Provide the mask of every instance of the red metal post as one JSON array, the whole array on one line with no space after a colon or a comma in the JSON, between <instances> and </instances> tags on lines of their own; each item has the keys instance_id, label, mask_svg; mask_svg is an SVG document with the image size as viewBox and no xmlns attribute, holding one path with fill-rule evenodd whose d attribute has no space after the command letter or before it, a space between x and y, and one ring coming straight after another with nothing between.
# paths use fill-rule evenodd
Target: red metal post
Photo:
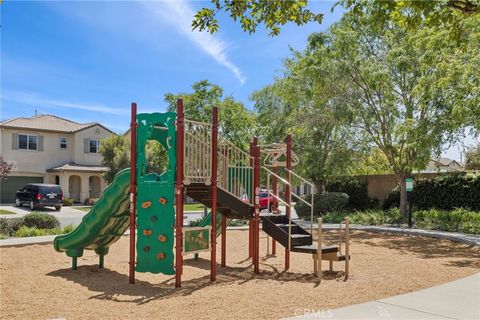
<instances>
[{"instance_id":1,"label":"red metal post","mask_svg":"<svg viewBox=\"0 0 480 320\"><path fill-rule=\"evenodd\" d=\"M222 219L221 224L222 222L221 241L221 267L225 267L226 265L226 235L227 221L226 217L222 215ZM227 149L224 147L222 150L223 160L224 158L223 165L223 171L222 169L224 176L221 178L224 180L223 184L225 187L228 173L228 164L226 160L227 158Z\"/></svg>"},{"instance_id":2,"label":"red metal post","mask_svg":"<svg viewBox=\"0 0 480 320\"><path fill-rule=\"evenodd\" d=\"M254 240L253 244L254 258L253 257L254 265L254 273L259 273L259 201L260 179L260 148L258 145L258 140L255 136L254 141L254 146L253 150L254 158L254 184L253 182L254 188L254 197L255 201L254 202L255 210L254 221L253 226L254 234L253 238Z\"/></svg>"},{"instance_id":3,"label":"red metal post","mask_svg":"<svg viewBox=\"0 0 480 320\"><path fill-rule=\"evenodd\" d=\"M277 181L277 177L276 176L272 176L272 185L273 183L272 192L273 194L278 197ZM276 242L272 237L272 255L275 255L276 253ZM274 213L278 214L278 201L277 204L273 206L272 205L273 212L271 213ZM271 169L276 175L277 173L277 171L275 167Z\"/></svg>"},{"instance_id":4,"label":"red metal post","mask_svg":"<svg viewBox=\"0 0 480 320\"><path fill-rule=\"evenodd\" d=\"M249 253L248 258L253 258L253 246L254 240L253 236L254 232L253 227L253 219L249 219L248 223L249 229L249 242L248 240ZM254 164L253 158L254 156L254 151L253 153L254 147L253 142L250 142L250 147L249 151L250 157L250 166L253 172ZM251 194L253 198L251 203L254 203L254 197L255 191L253 179L253 175L252 177L252 187ZM253 259L252 261L253 264Z\"/></svg>"},{"instance_id":5,"label":"red metal post","mask_svg":"<svg viewBox=\"0 0 480 320\"><path fill-rule=\"evenodd\" d=\"M137 115L137 104L132 102L131 107L130 137L131 141L130 170L130 229L129 272L129 283L134 285L135 281L135 243L136 221L136 187L137 183L136 174L136 143L137 123L136 119Z\"/></svg>"},{"instance_id":6,"label":"red metal post","mask_svg":"<svg viewBox=\"0 0 480 320\"><path fill-rule=\"evenodd\" d=\"M176 200L176 254L175 259L176 263L175 282L175 287L181 287L181 276L183 272L183 214L184 192L184 187L183 182L184 178L184 174L183 170L184 166L184 113L183 100L178 98L177 103L177 119L176 146L177 168L175 192Z\"/></svg>"},{"instance_id":7,"label":"red metal post","mask_svg":"<svg viewBox=\"0 0 480 320\"><path fill-rule=\"evenodd\" d=\"M221 221L222 225L221 226L222 230L221 246L221 267L225 267L226 265L226 230L227 224L226 217L222 215L222 219Z\"/></svg>"},{"instance_id":8,"label":"red metal post","mask_svg":"<svg viewBox=\"0 0 480 320\"><path fill-rule=\"evenodd\" d=\"M286 186L286 195L285 193L287 205L286 208L286 215L288 219L291 219L291 210L290 206L291 202L291 185L290 187L291 179L291 172L290 174L291 166L291 161L292 145L291 134L287 135L285 142L286 144L286 170L286 179L288 183ZM290 265L290 251L288 247L287 247L285 251L285 269L288 270Z\"/></svg>"},{"instance_id":9,"label":"red metal post","mask_svg":"<svg viewBox=\"0 0 480 320\"><path fill-rule=\"evenodd\" d=\"M211 161L212 161L211 168L211 181L212 199L211 224L212 228L211 233L211 273L210 280L215 282L216 278L216 231L217 197L217 178L218 156L218 108L214 107L213 109L211 141L212 154Z\"/></svg>"}]
</instances>

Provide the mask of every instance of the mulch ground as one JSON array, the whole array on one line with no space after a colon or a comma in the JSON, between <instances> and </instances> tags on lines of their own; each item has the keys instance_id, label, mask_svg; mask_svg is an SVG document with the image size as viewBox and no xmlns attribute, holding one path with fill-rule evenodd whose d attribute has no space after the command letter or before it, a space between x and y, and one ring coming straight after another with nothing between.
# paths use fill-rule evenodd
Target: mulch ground
<instances>
[{"instance_id":1,"label":"mulch ground","mask_svg":"<svg viewBox=\"0 0 480 320\"><path fill-rule=\"evenodd\" d=\"M317 311L370 301L430 287L470 275L480 270L480 248L431 238L353 231L351 237L351 252L350 277L348 281L342 281L344 263L336 262L333 268L339 272L326 272L320 284L312 274L313 262L311 255L292 253L290 271L284 272L284 248L277 245L277 256L266 256L266 234L261 234L261 254L260 275L254 275L252 266L247 258L247 231L236 230L227 232L227 268L218 268L217 282L211 284L209 274L210 268L209 253L201 253L199 261L187 256L185 263L182 288L174 289L174 278L170 276L137 273L137 283L133 285L128 284L128 237L124 237L112 247L105 259L105 269L98 269L98 257L88 250L78 261L79 267L75 272L70 269L71 260L62 253L55 252L51 244L4 248L0 248L0 319L252 319L256 318L273 319L296 315L311 310ZM334 243L338 238L336 231L325 232L326 242ZM324 262L323 269L328 269L328 262ZM218 264L220 260L220 247L218 247Z\"/></svg>"}]
</instances>

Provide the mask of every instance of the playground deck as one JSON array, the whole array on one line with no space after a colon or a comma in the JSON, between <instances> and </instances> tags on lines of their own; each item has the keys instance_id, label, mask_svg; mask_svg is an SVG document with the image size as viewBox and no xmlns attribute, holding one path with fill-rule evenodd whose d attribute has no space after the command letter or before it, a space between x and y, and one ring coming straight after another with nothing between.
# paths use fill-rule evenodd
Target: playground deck
<instances>
[{"instance_id":1,"label":"playground deck","mask_svg":"<svg viewBox=\"0 0 480 320\"><path fill-rule=\"evenodd\" d=\"M281 318L303 314L302 309L327 309L376 300L437 285L473 274L480 268L480 248L437 239L352 231L351 251L355 258L351 263L351 276L347 282L341 281L340 274L325 274L321 286L310 273L313 264L311 255L292 253L291 267L289 273L282 273L284 260L282 249L277 253L277 257L264 258L266 251L266 234L260 233L261 274L254 275L247 257L248 231L229 231L227 238L229 249L227 256L227 268L221 269L218 261L217 282L211 284L209 253L201 253L198 262L188 258L185 262L182 288L173 288L174 276L138 273L136 286L128 284L128 259L125 255L128 245L128 237L122 237L105 259L105 269L98 269L98 256L88 250L79 260L79 269L72 272L70 258L55 253L51 244L35 245L0 249L0 319L44 319L48 318L87 319L95 318L110 319L177 319L181 318L202 319L224 319ZM323 239L337 241L337 232L327 232ZM341 270L343 264L339 263L333 267ZM324 271L329 263L324 262Z\"/></svg>"}]
</instances>

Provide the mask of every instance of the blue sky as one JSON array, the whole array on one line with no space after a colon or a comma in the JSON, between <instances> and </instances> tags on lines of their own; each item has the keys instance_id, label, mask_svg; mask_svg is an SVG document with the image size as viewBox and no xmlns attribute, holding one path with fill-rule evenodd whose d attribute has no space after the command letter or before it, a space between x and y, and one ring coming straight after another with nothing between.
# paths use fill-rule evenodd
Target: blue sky
<instances>
[{"instance_id":1,"label":"blue sky","mask_svg":"<svg viewBox=\"0 0 480 320\"><path fill-rule=\"evenodd\" d=\"M0 6L2 23L1 46L1 120L21 116L31 116L36 112L53 114L80 122L98 121L117 132L123 132L129 125L129 106L132 101L139 103L139 112L163 111L166 107L163 98L165 93L190 92L192 82L205 79L224 87L226 95L231 95L251 107L248 97L254 91L272 82L273 78L281 73L283 59L289 55L289 46L302 50L310 33L327 29L329 25L339 19L342 13L338 7L332 14L330 10L334 2L311 2L312 10L325 13L324 21L321 25L314 23L303 26L287 25L278 37L269 37L268 32L261 28L253 35L245 34L238 25L225 16L220 17L220 32L212 36L207 33L191 32L190 26L193 13L206 2L190 2L177 0L141 2L126 1L72 2L62 1L40 2L5 2ZM450 157L458 159L458 147L444 153Z\"/></svg>"},{"instance_id":2,"label":"blue sky","mask_svg":"<svg viewBox=\"0 0 480 320\"><path fill-rule=\"evenodd\" d=\"M129 105L132 100L138 102L140 112L161 111L165 109L164 94L191 91L191 83L205 78L223 87L227 95L232 95L250 107L249 96L251 92L271 82L275 74L281 70L283 58L289 54L289 45L297 49L303 49L309 34L315 31L324 30L341 16L340 9L330 15L330 9L333 3L313 3L313 9L328 13L322 25L314 23L301 27L287 26L278 37L271 38L263 28L253 35L248 35L226 16L220 17L221 31L213 36L207 33L191 32L191 19L196 10L207 2L170 1L166 2L89 1L85 2L6 2L1 6L2 30L2 119L18 116L32 116L35 109L42 113L51 113L81 122L99 121L116 131L127 129L129 121Z\"/></svg>"}]
</instances>

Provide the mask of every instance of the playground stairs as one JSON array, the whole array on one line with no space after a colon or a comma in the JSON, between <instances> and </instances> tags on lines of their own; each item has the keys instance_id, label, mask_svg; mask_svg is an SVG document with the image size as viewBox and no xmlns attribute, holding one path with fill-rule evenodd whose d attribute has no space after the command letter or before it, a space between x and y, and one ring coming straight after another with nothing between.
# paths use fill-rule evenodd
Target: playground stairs
<instances>
[{"instance_id":1,"label":"playground stairs","mask_svg":"<svg viewBox=\"0 0 480 320\"><path fill-rule=\"evenodd\" d=\"M283 215L274 215L270 214L261 216L262 222L262 230L287 249L289 241L289 220L287 216ZM317 254L317 244L313 243L313 239L312 235L296 223L291 220L291 232L290 236L291 246L291 252L295 252L311 254ZM335 245L331 245L329 246L322 246L322 255L334 255L333 260L340 261L345 260L345 256L339 254L339 246Z\"/></svg>"},{"instance_id":2,"label":"playground stairs","mask_svg":"<svg viewBox=\"0 0 480 320\"><path fill-rule=\"evenodd\" d=\"M217 187L217 211L229 219L249 219L253 217L254 211L254 206L243 201L220 187ZM203 183L192 183L186 186L186 194L193 199L201 203L210 208L212 207L212 187Z\"/></svg>"}]
</instances>

